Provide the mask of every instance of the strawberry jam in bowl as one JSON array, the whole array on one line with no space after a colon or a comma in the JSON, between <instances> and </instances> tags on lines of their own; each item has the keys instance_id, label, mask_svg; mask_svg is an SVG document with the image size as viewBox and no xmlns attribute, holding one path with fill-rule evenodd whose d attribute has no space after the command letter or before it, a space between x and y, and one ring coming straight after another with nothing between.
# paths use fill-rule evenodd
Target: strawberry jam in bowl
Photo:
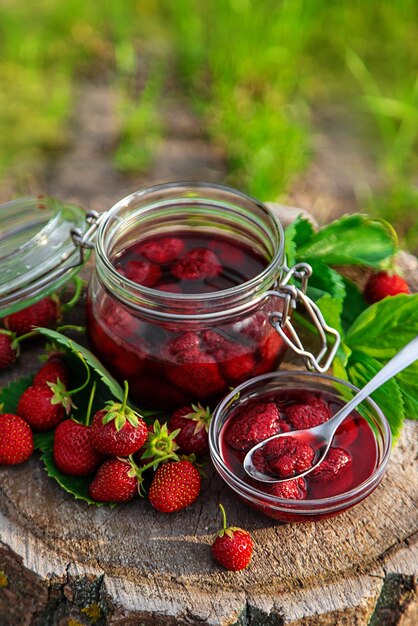
<instances>
[{"instance_id":1,"label":"strawberry jam in bowl","mask_svg":"<svg viewBox=\"0 0 418 626\"><path fill-rule=\"evenodd\" d=\"M374 401L368 398L338 428L325 459L316 469L302 477L291 478L307 469L314 462L308 432L306 442L298 442L290 436L273 440L253 453L253 463L257 470L269 476L290 479L283 482L261 482L249 476L243 468L243 460L248 451L257 444L279 433L314 427L330 419L358 390L353 385L331 376L308 372L283 372L264 374L236 387L215 409L209 432L209 441L211 458L218 473L239 497L253 508L274 519L285 522L314 521L336 515L353 506L368 496L382 480L390 456L391 444L390 428L386 418Z\"/></svg>"},{"instance_id":2,"label":"strawberry jam in bowl","mask_svg":"<svg viewBox=\"0 0 418 626\"><path fill-rule=\"evenodd\" d=\"M292 307L289 293L279 290L282 278L291 276L285 264L283 229L275 217L262 203L228 187L198 183L169 183L134 193L119 202L107 212L98 229L96 244L96 267L89 286L87 306L87 327L92 349L118 380L128 380L131 397L140 404L162 409L171 409L194 402L217 402L232 388L251 377L275 370L286 352Z\"/></svg>"}]
</instances>

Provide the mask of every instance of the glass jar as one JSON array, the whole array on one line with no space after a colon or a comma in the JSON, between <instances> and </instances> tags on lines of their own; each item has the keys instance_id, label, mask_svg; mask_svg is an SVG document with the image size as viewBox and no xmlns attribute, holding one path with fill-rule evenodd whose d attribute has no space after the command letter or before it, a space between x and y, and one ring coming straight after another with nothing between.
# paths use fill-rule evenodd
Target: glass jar
<instances>
[{"instance_id":1,"label":"glass jar","mask_svg":"<svg viewBox=\"0 0 418 626\"><path fill-rule=\"evenodd\" d=\"M74 239L86 228L86 213L80 207L62 203L56 199L39 196L34 196L14 200L0 205L0 318L24 308L59 290L77 274L88 257L89 251L88 247L79 247ZM96 220L97 213L87 214L87 221Z\"/></svg>"},{"instance_id":2,"label":"glass jar","mask_svg":"<svg viewBox=\"0 0 418 626\"><path fill-rule=\"evenodd\" d=\"M194 402L211 403L217 401L232 387L253 376L275 370L289 345L305 358L310 366L324 372L338 348L339 334L327 326L316 306L304 294L310 267L302 264L290 270L286 267L283 229L274 216L262 203L228 187L199 183L170 183L133 193L119 202L100 218L96 243L96 267L89 286L87 305L87 328L92 349L118 380L128 380L131 397L140 404L162 409L170 409ZM192 236L197 234L212 238L222 237L253 250L266 261L258 275L233 287L207 293L174 293L151 288L132 281L115 268L117 259L131 246L149 237L173 236L180 232ZM322 347L317 357L304 349L291 323L292 309L298 300L303 303L321 335ZM302 290L289 282L293 276L302 281ZM334 345L328 350L327 333L334 335Z\"/></svg>"}]
</instances>

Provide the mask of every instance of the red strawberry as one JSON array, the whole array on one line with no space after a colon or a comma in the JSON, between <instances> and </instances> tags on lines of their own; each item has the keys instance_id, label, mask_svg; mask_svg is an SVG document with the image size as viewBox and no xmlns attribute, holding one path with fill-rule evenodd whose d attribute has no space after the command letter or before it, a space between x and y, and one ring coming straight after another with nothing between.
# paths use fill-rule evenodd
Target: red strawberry
<instances>
[{"instance_id":1,"label":"red strawberry","mask_svg":"<svg viewBox=\"0 0 418 626\"><path fill-rule=\"evenodd\" d=\"M195 405L186 406L176 411L172 416L169 422L169 427L172 431L178 429L180 431L176 436L176 441L184 454L189 454L202 455L207 453L209 449L208 440L208 432L210 422L212 415L208 406L205 410L200 404Z\"/></svg>"},{"instance_id":2,"label":"red strawberry","mask_svg":"<svg viewBox=\"0 0 418 626\"><path fill-rule=\"evenodd\" d=\"M223 527L218 533L215 540L212 545L211 550L213 558L228 570L237 571L244 569L248 566L251 560L253 549L253 541L250 534L246 531L240 528L234 527L227 527L225 511L222 505L220 505L223 519Z\"/></svg>"},{"instance_id":3,"label":"red strawberry","mask_svg":"<svg viewBox=\"0 0 418 626\"><path fill-rule=\"evenodd\" d=\"M121 305L116 304L115 301L108 297L105 297L101 305L99 313L100 319L104 327L112 329L113 334L119 337L130 337L136 334L139 326L138 320L132 315Z\"/></svg>"},{"instance_id":4,"label":"red strawberry","mask_svg":"<svg viewBox=\"0 0 418 626\"><path fill-rule=\"evenodd\" d=\"M138 487L139 483L136 475L136 471L128 461L113 458L105 461L99 468L93 480L89 486L89 494L92 499L99 502L125 502L133 499L138 491Z\"/></svg>"},{"instance_id":5,"label":"red strawberry","mask_svg":"<svg viewBox=\"0 0 418 626\"><path fill-rule=\"evenodd\" d=\"M177 259L183 251L185 245L182 240L174 237L167 237L156 241L151 241L141 244L137 247L137 252L142 255L151 262L159 264L159 265L171 262Z\"/></svg>"},{"instance_id":6,"label":"red strawberry","mask_svg":"<svg viewBox=\"0 0 418 626\"><path fill-rule=\"evenodd\" d=\"M335 476L343 468L350 464L352 460L350 454L341 448L335 448L331 447L328 452L324 460L317 468L312 471L311 476L317 476L328 477Z\"/></svg>"},{"instance_id":7,"label":"red strawberry","mask_svg":"<svg viewBox=\"0 0 418 626\"><path fill-rule=\"evenodd\" d=\"M67 367L63 359L57 355L52 355L45 363L37 373L33 380L33 385L38 386L43 386L48 384L48 382L55 383L59 380L67 387L69 383L69 375Z\"/></svg>"},{"instance_id":8,"label":"red strawberry","mask_svg":"<svg viewBox=\"0 0 418 626\"><path fill-rule=\"evenodd\" d=\"M15 313L5 316L3 320L5 327L10 330L19 334L27 333L37 326L48 327L55 327L60 317L60 304L57 296L49 296Z\"/></svg>"},{"instance_id":9,"label":"red strawberry","mask_svg":"<svg viewBox=\"0 0 418 626\"><path fill-rule=\"evenodd\" d=\"M286 436L268 442L262 449L268 470L273 473L281 477L289 477L302 472L311 466L315 455L314 449L305 442L290 436Z\"/></svg>"},{"instance_id":10,"label":"red strawberry","mask_svg":"<svg viewBox=\"0 0 418 626\"><path fill-rule=\"evenodd\" d=\"M151 505L159 511L164 512L176 512L188 506L194 502L199 495L201 484L201 479L198 471L194 465L188 460L169 462L159 466L154 476L149 490L148 497Z\"/></svg>"},{"instance_id":11,"label":"red strawberry","mask_svg":"<svg viewBox=\"0 0 418 626\"><path fill-rule=\"evenodd\" d=\"M276 434L282 432L283 421L282 416L277 405L273 402L263 403L260 402L243 412L232 420L228 426L225 435L225 442L233 449L243 452L247 451L258 443Z\"/></svg>"},{"instance_id":12,"label":"red strawberry","mask_svg":"<svg viewBox=\"0 0 418 626\"><path fill-rule=\"evenodd\" d=\"M14 363L18 357L19 351L18 343L16 342L14 334L7 331L0 331L0 371L6 369Z\"/></svg>"},{"instance_id":13,"label":"red strawberry","mask_svg":"<svg viewBox=\"0 0 418 626\"><path fill-rule=\"evenodd\" d=\"M244 381L252 375L256 364L253 353L250 347L230 342L225 342L219 350L215 351L214 355L218 362L222 372L228 383L232 384Z\"/></svg>"},{"instance_id":14,"label":"red strawberry","mask_svg":"<svg viewBox=\"0 0 418 626\"><path fill-rule=\"evenodd\" d=\"M226 385L221 375L218 365L213 357L198 350L189 350L180 352L176 356L176 364L172 363L168 364L166 370L166 375L169 380L192 397L198 400L202 400L218 394L224 390Z\"/></svg>"},{"instance_id":15,"label":"red strawberry","mask_svg":"<svg viewBox=\"0 0 418 626\"><path fill-rule=\"evenodd\" d=\"M366 284L364 292L364 296L367 302L371 304L379 301L389 296L393 296L402 293L407 294L411 293L407 282L400 276L394 273L390 273L386 271L382 271L371 275Z\"/></svg>"},{"instance_id":16,"label":"red strawberry","mask_svg":"<svg viewBox=\"0 0 418 626\"><path fill-rule=\"evenodd\" d=\"M195 248L189 251L174 264L171 269L172 274L178 279L193 280L203 279L219 275L222 271L222 267L216 254L210 250L203 248Z\"/></svg>"},{"instance_id":17,"label":"red strawberry","mask_svg":"<svg viewBox=\"0 0 418 626\"><path fill-rule=\"evenodd\" d=\"M146 441L148 433L146 423L139 414L127 406L128 385L125 380L125 392L122 404L111 401L107 402L105 408L97 412L94 416L91 428L91 440L94 447L100 452L107 455L123 456L127 456L139 450Z\"/></svg>"},{"instance_id":18,"label":"red strawberry","mask_svg":"<svg viewBox=\"0 0 418 626\"><path fill-rule=\"evenodd\" d=\"M307 394L307 399L305 404L295 404L286 408L286 419L294 429L304 429L313 427L323 423L331 418L331 411L327 403L320 399Z\"/></svg>"},{"instance_id":19,"label":"red strawberry","mask_svg":"<svg viewBox=\"0 0 418 626\"><path fill-rule=\"evenodd\" d=\"M67 419L60 423L57 427L54 434L53 456L58 469L63 473L74 476L85 476L95 471L103 460L103 456L95 450L91 442L91 431L90 426L82 424L71 419Z\"/></svg>"},{"instance_id":20,"label":"red strawberry","mask_svg":"<svg viewBox=\"0 0 418 626\"><path fill-rule=\"evenodd\" d=\"M211 353L221 348L225 342L225 340L223 336L215 331L211 329L206 329L201 332L201 338L204 347L204 351Z\"/></svg>"},{"instance_id":21,"label":"red strawberry","mask_svg":"<svg viewBox=\"0 0 418 626\"><path fill-rule=\"evenodd\" d=\"M8 414L0 414L0 464L12 465L21 463L27 460L31 455L33 451L33 438L31 429L28 423L18 415Z\"/></svg>"},{"instance_id":22,"label":"red strawberry","mask_svg":"<svg viewBox=\"0 0 418 626\"><path fill-rule=\"evenodd\" d=\"M305 479L303 477L299 477L292 480L288 480L284 482L276 483L266 483L254 480L255 479L248 478L248 482L258 490L273 496L286 499L305 499L307 492L307 487Z\"/></svg>"},{"instance_id":23,"label":"red strawberry","mask_svg":"<svg viewBox=\"0 0 418 626\"><path fill-rule=\"evenodd\" d=\"M124 274L127 278L141 285L152 287L156 284L161 277L161 269L156 265L146 261L129 261L126 266Z\"/></svg>"},{"instance_id":24,"label":"red strawberry","mask_svg":"<svg viewBox=\"0 0 418 626\"><path fill-rule=\"evenodd\" d=\"M180 353L188 351L194 351L199 350L200 344L200 339L197 333L192 331L187 331L173 338L168 342L167 347L169 353L174 356Z\"/></svg>"},{"instance_id":25,"label":"red strawberry","mask_svg":"<svg viewBox=\"0 0 418 626\"><path fill-rule=\"evenodd\" d=\"M63 420L71 408L71 401L64 387L61 383L55 384L50 383L49 386L31 386L24 391L19 400L17 409L17 413L27 421L35 431L45 431L55 427Z\"/></svg>"}]
</instances>

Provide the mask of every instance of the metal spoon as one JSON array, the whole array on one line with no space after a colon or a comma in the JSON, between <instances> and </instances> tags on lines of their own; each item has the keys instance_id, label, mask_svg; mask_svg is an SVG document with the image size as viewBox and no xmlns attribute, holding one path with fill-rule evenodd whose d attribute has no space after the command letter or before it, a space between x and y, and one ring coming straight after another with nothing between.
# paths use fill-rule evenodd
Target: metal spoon
<instances>
[{"instance_id":1,"label":"metal spoon","mask_svg":"<svg viewBox=\"0 0 418 626\"><path fill-rule=\"evenodd\" d=\"M262 441L249 450L244 459L243 466L247 474L261 482L272 483L283 482L307 475L322 463L330 447L336 431L347 416L365 399L378 388L394 376L418 359L418 335L395 355L356 395L329 420L315 427L311 428L280 433ZM254 465L252 458L255 451L265 446L268 442L283 437L291 437L308 443L315 451L315 463L304 471L285 478L278 478L258 471Z\"/></svg>"}]
</instances>

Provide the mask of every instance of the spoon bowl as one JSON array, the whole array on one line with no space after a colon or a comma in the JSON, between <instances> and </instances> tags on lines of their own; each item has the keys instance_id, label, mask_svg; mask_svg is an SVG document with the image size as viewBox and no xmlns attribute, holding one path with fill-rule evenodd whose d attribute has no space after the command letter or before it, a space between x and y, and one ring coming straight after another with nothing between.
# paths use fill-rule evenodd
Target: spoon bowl
<instances>
[{"instance_id":1,"label":"spoon bowl","mask_svg":"<svg viewBox=\"0 0 418 626\"><path fill-rule=\"evenodd\" d=\"M261 482L272 483L284 482L305 476L317 468L324 460L330 447L336 431L345 419L350 415L352 411L372 393L390 379L413 363L418 359L418 337L415 337L390 360L358 393L329 420L315 427L276 434L258 443L249 450L244 458L243 465L245 472L253 478ZM284 477L273 476L258 470L254 463L253 457L255 452L263 449L269 442L285 437L290 437L308 444L313 449L314 455L313 463L306 469L300 472L295 472L288 476Z\"/></svg>"}]
</instances>

